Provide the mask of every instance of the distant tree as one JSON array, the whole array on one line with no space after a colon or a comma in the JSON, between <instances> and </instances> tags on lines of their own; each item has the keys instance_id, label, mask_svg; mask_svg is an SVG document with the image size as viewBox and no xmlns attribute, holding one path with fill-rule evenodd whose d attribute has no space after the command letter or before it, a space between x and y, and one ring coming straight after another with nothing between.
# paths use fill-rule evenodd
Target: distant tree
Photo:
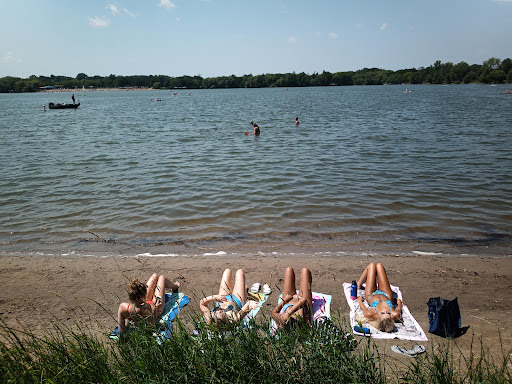
<instances>
[{"instance_id":1,"label":"distant tree","mask_svg":"<svg viewBox=\"0 0 512 384\"><path fill-rule=\"evenodd\" d=\"M76 76L76 80L84 80L88 78L88 76L84 73L80 73Z\"/></svg>"},{"instance_id":2,"label":"distant tree","mask_svg":"<svg viewBox=\"0 0 512 384\"><path fill-rule=\"evenodd\" d=\"M153 89L160 89L161 85L161 83L159 82L154 82L152 86Z\"/></svg>"},{"instance_id":3,"label":"distant tree","mask_svg":"<svg viewBox=\"0 0 512 384\"><path fill-rule=\"evenodd\" d=\"M493 57L489 59L485 61L484 60L483 67L486 68L487 68L491 70L498 69L501 63L501 60Z\"/></svg>"},{"instance_id":4,"label":"distant tree","mask_svg":"<svg viewBox=\"0 0 512 384\"><path fill-rule=\"evenodd\" d=\"M507 75L506 80L508 83L512 83L512 69L510 70L509 71Z\"/></svg>"},{"instance_id":5,"label":"distant tree","mask_svg":"<svg viewBox=\"0 0 512 384\"><path fill-rule=\"evenodd\" d=\"M462 61L454 66L453 71L453 78L458 82L464 82L464 79L466 75L469 71L469 66L466 62Z\"/></svg>"},{"instance_id":6,"label":"distant tree","mask_svg":"<svg viewBox=\"0 0 512 384\"><path fill-rule=\"evenodd\" d=\"M503 60L499 67L499 69L505 71L503 72L508 73L512 68L512 61L510 58L506 58L508 59Z\"/></svg>"},{"instance_id":7,"label":"distant tree","mask_svg":"<svg viewBox=\"0 0 512 384\"><path fill-rule=\"evenodd\" d=\"M476 81L477 77L477 75L475 72L471 71L464 76L463 82L466 84L472 83Z\"/></svg>"},{"instance_id":8,"label":"distant tree","mask_svg":"<svg viewBox=\"0 0 512 384\"><path fill-rule=\"evenodd\" d=\"M504 71L502 70L494 70L490 72L489 77L492 82L498 83L502 83L505 81L506 77L506 75Z\"/></svg>"}]
</instances>

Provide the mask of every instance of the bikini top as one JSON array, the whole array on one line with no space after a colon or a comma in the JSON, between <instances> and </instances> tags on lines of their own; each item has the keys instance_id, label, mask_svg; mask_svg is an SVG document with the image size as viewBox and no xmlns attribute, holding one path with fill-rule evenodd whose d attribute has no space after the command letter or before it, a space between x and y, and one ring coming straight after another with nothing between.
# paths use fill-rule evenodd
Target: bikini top
<instances>
[{"instance_id":1,"label":"bikini top","mask_svg":"<svg viewBox=\"0 0 512 384\"><path fill-rule=\"evenodd\" d=\"M293 305L293 304L292 304L289 303L285 304L281 310L281 313L285 314L283 313L285 313L287 308L290 307L294 306Z\"/></svg>"},{"instance_id":2,"label":"bikini top","mask_svg":"<svg viewBox=\"0 0 512 384\"><path fill-rule=\"evenodd\" d=\"M391 310L395 308L394 307L393 303L389 300L389 296L384 291L380 290L377 290L373 292L373 294L369 297L372 297L376 295L382 295L387 297L388 299L388 300L381 300L373 301L370 305L371 307L376 309L377 305L381 302L385 302L389 307Z\"/></svg>"}]
</instances>

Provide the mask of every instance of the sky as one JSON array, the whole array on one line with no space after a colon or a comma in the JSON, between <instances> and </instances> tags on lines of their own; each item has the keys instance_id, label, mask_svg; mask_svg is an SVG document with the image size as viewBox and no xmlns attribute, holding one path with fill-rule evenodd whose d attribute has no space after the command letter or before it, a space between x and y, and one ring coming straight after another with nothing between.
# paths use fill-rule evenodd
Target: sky
<instances>
[{"instance_id":1,"label":"sky","mask_svg":"<svg viewBox=\"0 0 512 384\"><path fill-rule=\"evenodd\" d=\"M19 77L61 75L75 77L82 72L89 76L128 75L166 75L175 77L184 75L208 77L251 74L303 72L308 73L353 71L364 68L400 69L426 67L438 60L443 62L479 64L492 57L501 59L512 58L512 0L205 0L0 0L0 77L11 76Z\"/></svg>"}]
</instances>

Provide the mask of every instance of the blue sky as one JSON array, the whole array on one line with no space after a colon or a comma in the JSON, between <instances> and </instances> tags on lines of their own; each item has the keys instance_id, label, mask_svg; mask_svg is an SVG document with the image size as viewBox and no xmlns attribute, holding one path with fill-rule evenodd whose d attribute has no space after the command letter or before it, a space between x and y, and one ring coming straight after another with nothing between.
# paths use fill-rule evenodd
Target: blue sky
<instances>
[{"instance_id":1,"label":"blue sky","mask_svg":"<svg viewBox=\"0 0 512 384\"><path fill-rule=\"evenodd\" d=\"M162 74L172 76L193 75L210 76L297 72L347 71L375 67L392 70L432 65L436 60L479 64L491 57L512 58L512 0L274 0L32 0L0 0L0 76L61 75L74 77L81 72L90 76Z\"/></svg>"}]
</instances>

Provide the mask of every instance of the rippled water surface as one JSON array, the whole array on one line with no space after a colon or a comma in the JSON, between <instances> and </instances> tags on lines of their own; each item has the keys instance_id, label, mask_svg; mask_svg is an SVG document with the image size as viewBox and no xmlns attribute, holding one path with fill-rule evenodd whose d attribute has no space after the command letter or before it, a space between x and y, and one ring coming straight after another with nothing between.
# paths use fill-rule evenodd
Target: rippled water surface
<instances>
[{"instance_id":1,"label":"rippled water surface","mask_svg":"<svg viewBox=\"0 0 512 384\"><path fill-rule=\"evenodd\" d=\"M504 88L479 85L453 86L411 86L408 95L401 86L213 90L160 91L75 92L75 97L82 105L76 110L43 110L44 103L71 101L70 93L0 94L0 252L86 252L99 248L84 229L116 243L119 250L182 242L198 243L219 240L239 242L319 241L394 241L499 242L512 243L512 95L503 95ZM260 125L261 137L243 135L252 119ZM300 118L300 127L294 125L295 115Z\"/></svg>"}]
</instances>

